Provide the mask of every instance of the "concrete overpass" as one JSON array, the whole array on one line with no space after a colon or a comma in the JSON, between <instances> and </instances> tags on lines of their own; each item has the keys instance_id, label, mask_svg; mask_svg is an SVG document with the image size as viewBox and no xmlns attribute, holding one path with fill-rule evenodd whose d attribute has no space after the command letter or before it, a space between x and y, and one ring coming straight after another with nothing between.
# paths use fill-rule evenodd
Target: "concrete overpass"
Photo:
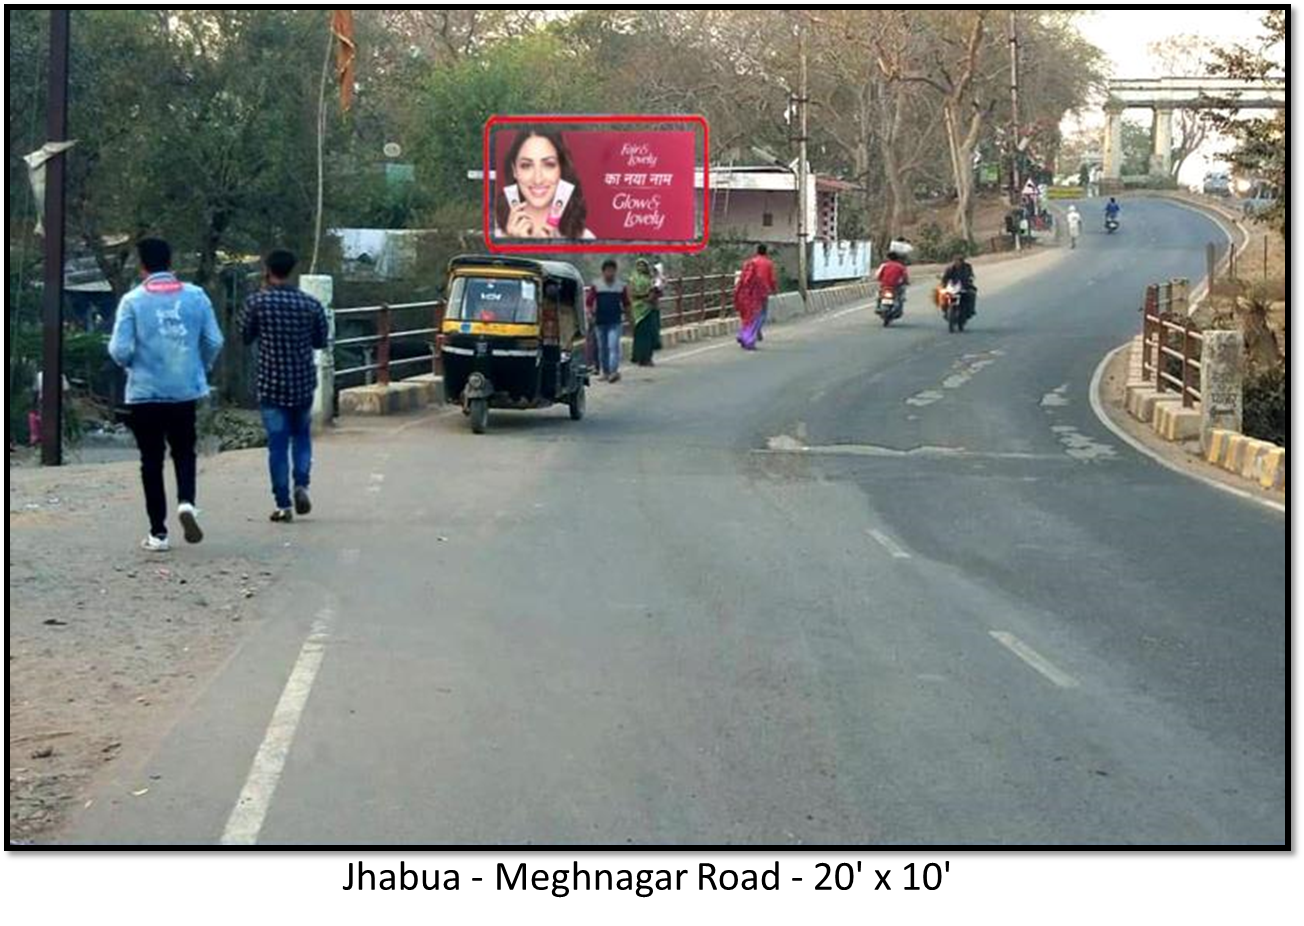
<instances>
[{"instance_id":1,"label":"concrete overpass","mask_svg":"<svg viewBox=\"0 0 1304 926\"><path fill-rule=\"evenodd\" d=\"M1151 173L1167 175L1171 167L1172 116L1175 109L1281 109L1286 107L1285 79L1271 78L1255 81L1205 77L1164 77L1158 78L1110 80L1108 84L1108 94L1104 107L1106 114L1103 173L1106 180L1120 179L1122 162L1121 117L1126 109L1147 108L1153 110Z\"/></svg>"}]
</instances>

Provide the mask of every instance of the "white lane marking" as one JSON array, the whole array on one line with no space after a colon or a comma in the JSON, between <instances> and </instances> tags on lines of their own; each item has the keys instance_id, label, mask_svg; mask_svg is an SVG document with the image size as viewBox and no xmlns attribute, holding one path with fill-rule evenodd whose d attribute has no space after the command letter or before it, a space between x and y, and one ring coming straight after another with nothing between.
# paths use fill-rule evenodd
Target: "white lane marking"
<instances>
[{"instance_id":1,"label":"white lane marking","mask_svg":"<svg viewBox=\"0 0 1304 926\"><path fill-rule=\"evenodd\" d=\"M1052 683L1061 688L1076 688L1079 684L1075 678L1061 670L1014 635L1004 631L989 631L990 636L1013 653L1024 662Z\"/></svg>"},{"instance_id":2,"label":"white lane marking","mask_svg":"<svg viewBox=\"0 0 1304 926\"><path fill-rule=\"evenodd\" d=\"M1192 470L1181 467L1150 448L1116 424L1104 409L1099 398L1100 385L1105 370L1116 354L1130 347L1130 341L1105 355L1094 371L1089 387L1089 404L1097 419L1116 436L1138 452L1159 464L1173 471L1235 496L1257 503L1282 514L1286 512L1286 505L1245 490L1225 483Z\"/></svg>"},{"instance_id":3,"label":"white lane marking","mask_svg":"<svg viewBox=\"0 0 1304 926\"><path fill-rule=\"evenodd\" d=\"M236 803L229 816L220 840L222 845L255 845L284 767L286 759L324 654L324 647L333 614L332 608L326 607L319 612L293 666Z\"/></svg>"},{"instance_id":4,"label":"white lane marking","mask_svg":"<svg viewBox=\"0 0 1304 926\"><path fill-rule=\"evenodd\" d=\"M344 548L339 551L339 558L341 563L347 565L357 564L360 560L360 548Z\"/></svg>"},{"instance_id":5,"label":"white lane marking","mask_svg":"<svg viewBox=\"0 0 1304 926\"><path fill-rule=\"evenodd\" d=\"M784 434L771 437L767 439L767 448L774 451L795 452L803 452L809 449L803 442L789 435Z\"/></svg>"},{"instance_id":6,"label":"white lane marking","mask_svg":"<svg viewBox=\"0 0 1304 926\"><path fill-rule=\"evenodd\" d=\"M1058 425L1051 428L1059 441L1065 448L1066 454L1073 458L1085 461L1116 458L1117 454L1115 448L1109 445L1101 443L1088 436L1081 433L1075 427L1068 425Z\"/></svg>"},{"instance_id":7,"label":"white lane marking","mask_svg":"<svg viewBox=\"0 0 1304 926\"><path fill-rule=\"evenodd\" d=\"M1069 383L1065 383L1045 394L1040 401L1041 407L1061 407L1069 405L1069 400L1065 394L1069 387Z\"/></svg>"},{"instance_id":8,"label":"white lane marking","mask_svg":"<svg viewBox=\"0 0 1304 926\"><path fill-rule=\"evenodd\" d=\"M908 449L902 449L866 444L809 445L790 435L782 434L769 437L764 448L753 448L752 453L787 453L897 458L904 457L950 457L984 459L1061 460L1060 454L1039 453L1016 451L976 451L958 447L923 445Z\"/></svg>"},{"instance_id":9,"label":"white lane marking","mask_svg":"<svg viewBox=\"0 0 1304 926\"><path fill-rule=\"evenodd\" d=\"M721 336L719 343L713 343L694 349L671 354L657 362L666 363L681 360L708 352L736 345L736 336ZM840 318L846 315L867 310L872 307L870 303L865 303L835 312L829 313L814 314L792 320L794 326L809 322L818 323Z\"/></svg>"},{"instance_id":10,"label":"white lane marking","mask_svg":"<svg viewBox=\"0 0 1304 926\"><path fill-rule=\"evenodd\" d=\"M709 344L703 347L667 356L659 362L664 363L685 359L697 355L731 346L737 347L737 341L733 338L722 338L719 343Z\"/></svg>"},{"instance_id":11,"label":"white lane marking","mask_svg":"<svg viewBox=\"0 0 1304 926\"><path fill-rule=\"evenodd\" d=\"M910 559L911 555L894 540L890 537L877 529L868 529L867 533L877 542L886 549L893 558L902 559Z\"/></svg>"},{"instance_id":12,"label":"white lane marking","mask_svg":"<svg viewBox=\"0 0 1304 926\"><path fill-rule=\"evenodd\" d=\"M823 315L821 321L827 321L836 319L859 312L867 311L873 308L873 301L857 305L834 312Z\"/></svg>"},{"instance_id":13,"label":"white lane marking","mask_svg":"<svg viewBox=\"0 0 1304 926\"><path fill-rule=\"evenodd\" d=\"M935 390L925 390L905 399L906 404L918 407L923 407L942 400L945 396L942 392Z\"/></svg>"},{"instance_id":14,"label":"white lane marking","mask_svg":"<svg viewBox=\"0 0 1304 926\"><path fill-rule=\"evenodd\" d=\"M379 483L385 481L385 474L377 472L372 472L369 477L372 482Z\"/></svg>"}]
</instances>

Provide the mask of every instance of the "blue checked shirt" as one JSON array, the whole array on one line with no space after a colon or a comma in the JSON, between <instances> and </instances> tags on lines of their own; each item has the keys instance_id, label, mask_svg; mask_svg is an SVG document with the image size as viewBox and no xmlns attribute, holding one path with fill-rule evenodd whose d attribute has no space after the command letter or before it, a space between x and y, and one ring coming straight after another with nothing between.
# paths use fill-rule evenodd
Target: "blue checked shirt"
<instances>
[{"instance_id":1,"label":"blue checked shirt","mask_svg":"<svg viewBox=\"0 0 1304 926\"><path fill-rule=\"evenodd\" d=\"M295 286L288 284L268 287L247 297L242 327L243 340L247 345L258 341L258 359L257 384L260 404L299 409L311 404L316 386L316 372L312 350L327 348L328 324L324 309L320 302Z\"/></svg>"}]
</instances>

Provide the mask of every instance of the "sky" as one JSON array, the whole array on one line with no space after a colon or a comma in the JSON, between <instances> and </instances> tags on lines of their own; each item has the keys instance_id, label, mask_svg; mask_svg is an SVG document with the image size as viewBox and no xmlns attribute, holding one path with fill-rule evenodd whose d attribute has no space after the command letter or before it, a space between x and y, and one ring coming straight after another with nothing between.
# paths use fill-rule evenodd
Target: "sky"
<instances>
[{"instance_id":1,"label":"sky","mask_svg":"<svg viewBox=\"0 0 1304 926\"><path fill-rule=\"evenodd\" d=\"M1155 10L1123 8L1094 10L1083 14L1078 21L1078 28L1085 38L1104 51L1109 61L1110 76L1116 78L1132 78L1199 75L1164 75L1148 49L1148 45L1177 33L1198 35L1222 44L1239 43L1253 46L1261 33L1262 9L1200 9L1166 8ZM1222 142L1216 139L1208 142L1183 165L1179 181L1186 185L1198 183L1207 171L1218 165L1216 154ZM1070 114L1060 126L1065 133L1076 131L1078 127L1103 130L1104 116L1100 109L1092 109L1077 116ZM1148 125L1149 113L1144 110L1133 110L1125 117Z\"/></svg>"}]
</instances>

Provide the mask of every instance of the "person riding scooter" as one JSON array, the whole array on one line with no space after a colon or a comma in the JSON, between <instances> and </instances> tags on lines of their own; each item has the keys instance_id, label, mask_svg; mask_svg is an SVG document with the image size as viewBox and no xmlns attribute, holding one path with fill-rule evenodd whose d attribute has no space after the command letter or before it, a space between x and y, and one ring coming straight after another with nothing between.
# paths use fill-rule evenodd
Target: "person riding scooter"
<instances>
[{"instance_id":1,"label":"person riding scooter","mask_svg":"<svg viewBox=\"0 0 1304 926\"><path fill-rule=\"evenodd\" d=\"M895 295L897 305L896 316L902 314L904 310L905 290L910 283L908 270L902 256L896 250L890 250L885 261L878 269L876 277L881 289L891 289Z\"/></svg>"},{"instance_id":2,"label":"person riding scooter","mask_svg":"<svg viewBox=\"0 0 1304 926\"><path fill-rule=\"evenodd\" d=\"M943 287L954 284L960 288L961 318L959 322L960 328L976 314L976 287L973 267L965 258L964 254L956 254L952 262L942 274L941 280Z\"/></svg>"},{"instance_id":3,"label":"person riding scooter","mask_svg":"<svg viewBox=\"0 0 1304 926\"><path fill-rule=\"evenodd\" d=\"M1110 198L1104 209L1106 229L1112 230L1119 226L1119 215L1121 207L1114 197Z\"/></svg>"}]
</instances>

